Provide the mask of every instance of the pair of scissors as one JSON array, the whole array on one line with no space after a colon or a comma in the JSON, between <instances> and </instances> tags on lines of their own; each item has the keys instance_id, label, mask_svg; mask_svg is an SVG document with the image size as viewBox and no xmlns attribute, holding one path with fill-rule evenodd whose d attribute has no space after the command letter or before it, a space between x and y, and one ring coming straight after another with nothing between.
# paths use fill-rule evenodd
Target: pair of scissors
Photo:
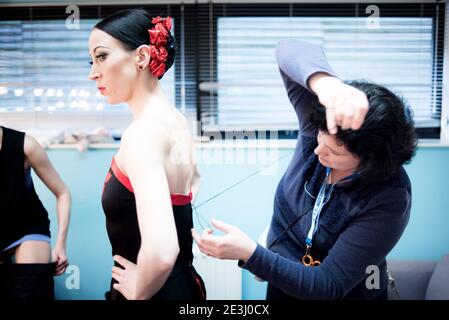
<instances>
[{"instance_id":1,"label":"pair of scissors","mask_svg":"<svg viewBox=\"0 0 449 320\"><path fill-rule=\"evenodd\" d=\"M306 245L306 253L302 258L302 262L304 266L319 266L321 262L318 260L314 260L314 259L310 254L311 245Z\"/></svg>"}]
</instances>

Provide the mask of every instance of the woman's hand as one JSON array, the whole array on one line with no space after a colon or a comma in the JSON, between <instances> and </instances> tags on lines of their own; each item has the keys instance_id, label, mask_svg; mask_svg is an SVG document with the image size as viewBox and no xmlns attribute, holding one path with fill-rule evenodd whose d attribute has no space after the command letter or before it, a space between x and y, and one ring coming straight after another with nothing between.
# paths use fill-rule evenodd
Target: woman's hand
<instances>
[{"instance_id":1,"label":"woman's hand","mask_svg":"<svg viewBox=\"0 0 449 320\"><path fill-rule=\"evenodd\" d=\"M66 251L64 246L60 245L57 244L53 250L52 253L52 262L56 263L55 271L55 275L59 276L60 275L64 273L66 269L69 264L66 254Z\"/></svg>"},{"instance_id":2,"label":"woman's hand","mask_svg":"<svg viewBox=\"0 0 449 320\"><path fill-rule=\"evenodd\" d=\"M219 230L223 231L225 234L221 236L213 236L211 229L206 229L201 236L197 233L195 229L192 229L192 235L200 250L206 254L220 259L237 260L242 260L246 262L254 252L257 246L256 242L254 241L238 228L221 221L212 220L213 226Z\"/></svg>"},{"instance_id":3,"label":"woman's hand","mask_svg":"<svg viewBox=\"0 0 449 320\"><path fill-rule=\"evenodd\" d=\"M137 287L137 265L133 263L125 258L115 254L114 259L123 269L116 266L112 267L112 278L118 282L113 285L113 288L120 292L127 300L134 300L138 299L136 291Z\"/></svg>"},{"instance_id":4,"label":"woman's hand","mask_svg":"<svg viewBox=\"0 0 449 320\"><path fill-rule=\"evenodd\" d=\"M308 82L309 86L317 95L321 104L326 108L326 115L327 127L330 134L337 134L337 125L344 129L349 129L356 130L361 127L368 111L369 105L368 99L365 93L354 87L346 84L337 78L324 73L315 73L310 77Z\"/></svg>"}]
</instances>

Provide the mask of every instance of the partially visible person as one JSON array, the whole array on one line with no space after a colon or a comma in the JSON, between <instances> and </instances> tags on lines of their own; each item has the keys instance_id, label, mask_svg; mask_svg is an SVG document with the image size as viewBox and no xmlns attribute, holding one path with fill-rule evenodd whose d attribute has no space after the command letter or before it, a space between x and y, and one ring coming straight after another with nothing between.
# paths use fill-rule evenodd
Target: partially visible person
<instances>
[{"instance_id":1,"label":"partially visible person","mask_svg":"<svg viewBox=\"0 0 449 320\"><path fill-rule=\"evenodd\" d=\"M53 276L63 274L68 266L66 247L70 216L71 200L70 192L49 160L44 148L32 137L22 132L0 126L0 216L1 220L0 229L0 297L7 300L54 300L54 285ZM31 168L54 195L57 201L58 232L55 247L51 251L48 214L35 191L31 175Z\"/></svg>"}]
</instances>

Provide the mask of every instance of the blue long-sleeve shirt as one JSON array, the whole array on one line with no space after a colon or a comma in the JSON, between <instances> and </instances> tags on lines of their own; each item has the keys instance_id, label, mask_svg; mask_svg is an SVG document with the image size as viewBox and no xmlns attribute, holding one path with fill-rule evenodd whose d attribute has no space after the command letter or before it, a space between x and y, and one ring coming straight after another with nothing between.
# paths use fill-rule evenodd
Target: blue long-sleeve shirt
<instances>
[{"instance_id":1,"label":"blue long-sleeve shirt","mask_svg":"<svg viewBox=\"0 0 449 320\"><path fill-rule=\"evenodd\" d=\"M321 265L316 267L306 267L300 262L305 252L305 240L311 224L312 210L315 200L304 189L305 182L309 193L316 197L324 179L325 170L313 152L317 145L317 129L311 124L310 119L314 108L322 108L316 95L308 88L307 83L310 76L317 72L323 72L336 76L326 60L321 46L297 40L289 40L279 42L276 52L276 56L282 78L289 98L297 114L299 125L299 133L296 148L290 164L278 185L274 202L274 210L267 241L268 249L258 245L255 251L245 264L240 263L241 267L266 280L287 298L310 299L375 299L382 295L387 287L386 257L400 238L409 220L411 201L411 184L403 167L386 182L366 184L356 180L348 183L337 183L329 201L321 212L318 229L313 239L312 256L321 261ZM365 283L368 276L376 276L368 266L377 266L379 270L379 289L369 289Z\"/></svg>"}]
</instances>

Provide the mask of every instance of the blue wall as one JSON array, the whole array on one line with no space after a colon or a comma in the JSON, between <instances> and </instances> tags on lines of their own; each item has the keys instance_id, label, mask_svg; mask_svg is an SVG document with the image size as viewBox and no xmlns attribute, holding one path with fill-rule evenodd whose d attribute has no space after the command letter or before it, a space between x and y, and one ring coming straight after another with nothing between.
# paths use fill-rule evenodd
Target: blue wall
<instances>
[{"instance_id":1,"label":"blue wall","mask_svg":"<svg viewBox=\"0 0 449 320\"><path fill-rule=\"evenodd\" d=\"M108 290L112 265L111 250L107 237L104 216L101 205L101 192L108 167L116 149L91 150L85 153L80 153L73 149L53 149L48 151L50 159L71 190L73 199L72 216L68 241L68 254L70 263L80 268L80 289L68 290L65 283L73 280L75 274L64 274L56 279L56 294L59 299L104 299L104 292ZM198 151L199 169L202 175L202 187L196 201L197 205L255 172L266 163L277 163L252 177L200 207L197 212L204 219L216 218L232 223L246 231L253 239L257 239L264 228L270 222L273 198L277 184L287 166L291 156L292 149L259 149L254 158L254 153L240 150L235 154L233 150L215 149L205 149ZM412 212L410 222L403 236L389 257L401 259L438 259L445 253L449 252L449 171L449 148L420 148L413 162L406 167L412 181L413 191ZM250 273L244 270L243 287L243 299L264 299L266 284L254 281ZM55 198L35 176L35 183L38 194L50 213L52 235L56 235L56 221ZM276 162L279 157L283 157L280 161ZM199 226L196 219L194 225Z\"/></svg>"}]
</instances>

